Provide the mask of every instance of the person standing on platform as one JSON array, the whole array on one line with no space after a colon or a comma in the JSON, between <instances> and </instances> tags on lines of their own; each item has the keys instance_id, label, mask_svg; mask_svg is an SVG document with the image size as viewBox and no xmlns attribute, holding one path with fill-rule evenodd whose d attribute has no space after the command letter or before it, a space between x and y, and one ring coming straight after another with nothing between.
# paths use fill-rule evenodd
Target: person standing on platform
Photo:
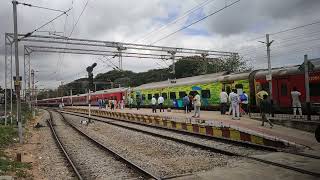
<instances>
[{"instance_id":1,"label":"person standing on platform","mask_svg":"<svg viewBox=\"0 0 320 180\"><path fill-rule=\"evenodd\" d=\"M130 95L128 100L129 108L130 109L132 109L133 99Z\"/></svg>"},{"instance_id":2,"label":"person standing on platform","mask_svg":"<svg viewBox=\"0 0 320 180\"><path fill-rule=\"evenodd\" d=\"M164 100L164 99L161 95L158 97L158 103L160 111L160 112L164 112L163 106Z\"/></svg>"},{"instance_id":3,"label":"person standing on platform","mask_svg":"<svg viewBox=\"0 0 320 180\"><path fill-rule=\"evenodd\" d=\"M264 100L260 101L260 106L262 119L262 123L261 126L264 126L264 122L268 121L270 125L270 129L271 127L272 129L273 125L269 119L269 118L266 117L266 114L270 112L270 106L271 106L268 100L268 95L264 94L266 95L263 95L263 99Z\"/></svg>"},{"instance_id":4,"label":"person standing on platform","mask_svg":"<svg viewBox=\"0 0 320 180\"><path fill-rule=\"evenodd\" d=\"M111 106L111 110L114 110L115 106L115 100L112 98L110 102Z\"/></svg>"},{"instance_id":5,"label":"person standing on platform","mask_svg":"<svg viewBox=\"0 0 320 180\"><path fill-rule=\"evenodd\" d=\"M196 90L195 94L196 94L193 100L194 107L195 113L194 111L194 116L191 117L199 118L200 116L201 99L201 98L198 92Z\"/></svg>"},{"instance_id":6,"label":"person standing on platform","mask_svg":"<svg viewBox=\"0 0 320 180\"><path fill-rule=\"evenodd\" d=\"M186 93L185 96L183 98L183 102L185 113L188 113L189 111L189 105L190 101L188 96L187 95Z\"/></svg>"},{"instance_id":7,"label":"person standing on platform","mask_svg":"<svg viewBox=\"0 0 320 180\"><path fill-rule=\"evenodd\" d=\"M98 104L100 110L102 107L102 103L101 99L98 99Z\"/></svg>"},{"instance_id":8,"label":"person standing on platform","mask_svg":"<svg viewBox=\"0 0 320 180\"><path fill-rule=\"evenodd\" d=\"M298 109L300 117L301 119L302 117L302 112L300 98L301 94L297 89L296 87L293 87L293 90L291 92L292 100L293 114L295 119L296 115L296 110Z\"/></svg>"},{"instance_id":9,"label":"person standing on platform","mask_svg":"<svg viewBox=\"0 0 320 180\"><path fill-rule=\"evenodd\" d=\"M257 100L257 104L259 105L262 103L259 103L263 100L263 96L266 95L268 96L269 95L268 92L263 89L257 93L256 96Z\"/></svg>"},{"instance_id":10,"label":"person standing on platform","mask_svg":"<svg viewBox=\"0 0 320 180\"><path fill-rule=\"evenodd\" d=\"M237 91L236 89L232 89L234 90L229 94L230 102L231 100L232 111L232 115L233 115L232 119L240 120L239 108L240 98L238 94L237 95Z\"/></svg>"},{"instance_id":11,"label":"person standing on platform","mask_svg":"<svg viewBox=\"0 0 320 180\"><path fill-rule=\"evenodd\" d=\"M248 96L244 90L243 92L240 96L241 103L241 107L246 115L247 113L248 115L248 104L249 100L248 102Z\"/></svg>"},{"instance_id":12,"label":"person standing on platform","mask_svg":"<svg viewBox=\"0 0 320 180\"><path fill-rule=\"evenodd\" d=\"M109 105L109 99L107 99L109 98L105 99L105 108L108 109Z\"/></svg>"},{"instance_id":13,"label":"person standing on platform","mask_svg":"<svg viewBox=\"0 0 320 180\"><path fill-rule=\"evenodd\" d=\"M137 110L141 109L140 108L141 102L142 100L140 95L138 95L136 99L137 106Z\"/></svg>"},{"instance_id":14,"label":"person standing on platform","mask_svg":"<svg viewBox=\"0 0 320 180\"><path fill-rule=\"evenodd\" d=\"M124 99L123 99L119 102L120 104L120 108L121 110L124 109Z\"/></svg>"},{"instance_id":15,"label":"person standing on platform","mask_svg":"<svg viewBox=\"0 0 320 180\"><path fill-rule=\"evenodd\" d=\"M223 88L220 94L220 111L223 116L226 112L227 105L228 99L228 94L226 93L224 88Z\"/></svg>"},{"instance_id":16,"label":"person standing on platform","mask_svg":"<svg viewBox=\"0 0 320 180\"><path fill-rule=\"evenodd\" d=\"M193 103L193 97L190 93L188 97L189 97L188 111L189 112L191 113L192 109L192 104L193 106L192 101Z\"/></svg>"},{"instance_id":17,"label":"person standing on platform","mask_svg":"<svg viewBox=\"0 0 320 180\"><path fill-rule=\"evenodd\" d=\"M152 108L152 112L155 113L156 113L156 105L157 101L154 95L151 100Z\"/></svg>"}]
</instances>

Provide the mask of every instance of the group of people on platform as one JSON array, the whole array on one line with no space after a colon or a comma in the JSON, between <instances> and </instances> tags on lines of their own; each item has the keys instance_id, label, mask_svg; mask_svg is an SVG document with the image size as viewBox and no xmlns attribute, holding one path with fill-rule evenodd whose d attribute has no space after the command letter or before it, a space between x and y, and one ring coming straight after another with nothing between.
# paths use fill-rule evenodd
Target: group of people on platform
<instances>
[{"instance_id":1,"label":"group of people on platform","mask_svg":"<svg viewBox=\"0 0 320 180\"><path fill-rule=\"evenodd\" d=\"M232 113L232 119L236 119L239 120L241 115L241 114L245 114L248 113L248 106L249 100L248 95L247 95L244 90L240 95L238 94L236 89L233 89L231 93L228 95L225 91L223 88L220 94L220 110L222 115L226 114L226 113L228 105L230 103L228 115ZM260 125L264 126L264 123L267 122L269 123L272 129L273 125L271 121L267 118L267 114L270 114L272 110L272 106L270 101L268 92L263 89L257 93L256 96L257 104L260 110L261 115L262 119L262 124ZM302 111L300 99L301 93L296 89L298 88L294 87L291 92L292 103L293 113L294 117L296 117L297 109L301 118L302 116Z\"/></svg>"},{"instance_id":2,"label":"group of people on platform","mask_svg":"<svg viewBox=\"0 0 320 180\"><path fill-rule=\"evenodd\" d=\"M249 108L248 106L249 102L249 98L245 91L240 90L234 89L228 94L223 87L220 96L220 111L222 115L228 114L231 115L232 113L232 119L239 120L241 115L249 113ZM272 122L267 118L267 114L271 114L271 104L268 92L263 89L256 94L257 104L260 110L261 115L262 119L262 126L264 126L264 122L268 122L272 128L273 126ZM201 97L197 91L192 95L190 93L189 95L185 94L185 95L182 99L183 104L185 113L190 113L193 108L194 110L194 115L191 117L200 118ZM124 96L121 101L117 102L116 98L106 99L98 99L99 109L106 108L106 109L110 108L111 110L118 109L124 109L125 107ZM302 117L302 111L300 99L301 94L295 86L291 92L292 104L294 117L296 117L296 113L298 109L300 117ZM159 97L153 96L151 100L152 112L156 113L159 107L160 112L164 112L164 98L160 95ZM138 97L136 100L136 107L138 111L141 105L142 99ZM129 96L128 99L128 105L131 110L133 103L133 98Z\"/></svg>"},{"instance_id":3,"label":"group of people on platform","mask_svg":"<svg viewBox=\"0 0 320 180\"><path fill-rule=\"evenodd\" d=\"M249 101L248 100L248 96L244 90L241 94L237 92L237 89L233 89L229 95L227 93L224 88L221 92L220 95L220 111L222 115L226 114L227 112L228 104L230 104L228 114L232 114L233 117L231 118L239 120L240 118L240 111L242 115L248 113L248 105Z\"/></svg>"},{"instance_id":4,"label":"group of people on platform","mask_svg":"<svg viewBox=\"0 0 320 180\"><path fill-rule=\"evenodd\" d=\"M110 108L111 110L118 109L123 109L125 108L125 104L124 99L123 99L119 101L116 100L116 98L107 99L107 98L105 99L98 99L98 103L99 109L103 109L104 108L108 109Z\"/></svg>"},{"instance_id":5,"label":"group of people on platform","mask_svg":"<svg viewBox=\"0 0 320 180\"><path fill-rule=\"evenodd\" d=\"M194 115L191 117L199 118L200 116L201 98L198 92L194 92L196 93L193 95L189 94L188 96L186 93L182 100L183 101L184 111L186 113L192 112L191 111L193 107L194 109ZM164 108L163 107L164 103L164 99L161 95L157 98L154 96L153 95L151 100L152 112L155 113L156 113L158 108L159 108L160 112L164 112ZM141 101L140 101L138 97L137 102L137 110L139 110Z\"/></svg>"}]
</instances>

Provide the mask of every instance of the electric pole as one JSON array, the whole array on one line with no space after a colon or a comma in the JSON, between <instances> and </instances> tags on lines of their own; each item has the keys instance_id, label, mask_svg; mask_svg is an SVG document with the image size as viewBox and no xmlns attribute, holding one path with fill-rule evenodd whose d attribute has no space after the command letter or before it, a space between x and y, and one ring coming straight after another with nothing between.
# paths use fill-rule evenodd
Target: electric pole
<instances>
[{"instance_id":1,"label":"electric pole","mask_svg":"<svg viewBox=\"0 0 320 180\"><path fill-rule=\"evenodd\" d=\"M270 43L269 40L269 34L266 34L266 42L267 50L268 66L268 77L266 79L268 80L269 84L270 98L271 102L273 101L272 86L272 76L271 67L270 52L270 47L273 42L273 39Z\"/></svg>"},{"instance_id":2,"label":"electric pole","mask_svg":"<svg viewBox=\"0 0 320 180\"><path fill-rule=\"evenodd\" d=\"M32 87L31 94L30 98L31 96L30 102L31 100L32 115L33 119L35 116L35 109L34 100L35 86L34 75L34 71L32 68L31 73L31 79Z\"/></svg>"},{"instance_id":3,"label":"electric pole","mask_svg":"<svg viewBox=\"0 0 320 180\"><path fill-rule=\"evenodd\" d=\"M175 69L175 56L176 52L174 51L169 51L167 52L171 54L172 64L172 70L173 78L171 79L175 79L175 72L176 74Z\"/></svg>"},{"instance_id":4,"label":"electric pole","mask_svg":"<svg viewBox=\"0 0 320 180\"><path fill-rule=\"evenodd\" d=\"M274 40L270 41L269 38L269 34L266 34L266 42L260 41L259 42L266 44L267 49L267 53L268 67L268 74L266 75L266 79L269 83L269 92L270 94L269 93L271 103L273 103L272 87L272 74L271 67L270 52L270 48L271 44L275 41Z\"/></svg>"},{"instance_id":5,"label":"electric pole","mask_svg":"<svg viewBox=\"0 0 320 180\"><path fill-rule=\"evenodd\" d=\"M309 120L311 120L311 112L310 95L309 78L309 65L308 56L306 55L304 55L304 65L305 81L306 98L306 102L307 118Z\"/></svg>"},{"instance_id":6,"label":"electric pole","mask_svg":"<svg viewBox=\"0 0 320 180\"><path fill-rule=\"evenodd\" d=\"M208 59L206 57L209 55L206 53L202 53L201 55L203 59L203 65L204 73L202 74L207 74L208 68Z\"/></svg>"},{"instance_id":7,"label":"electric pole","mask_svg":"<svg viewBox=\"0 0 320 180\"><path fill-rule=\"evenodd\" d=\"M22 145L23 141L22 130L21 111L21 107L20 90L21 82L19 72L19 64L18 45L18 36L17 17L17 4L18 4L16 0L14 0L12 1L13 5L13 11L14 29L14 36L15 54L15 58L16 76L15 85L16 93L17 113L18 131L19 137L19 141Z\"/></svg>"},{"instance_id":8,"label":"electric pole","mask_svg":"<svg viewBox=\"0 0 320 180\"><path fill-rule=\"evenodd\" d=\"M72 92L72 89L70 89L70 100L72 107L73 105L73 101L72 94L73 96Z\"/></svg>"}]
</instances>

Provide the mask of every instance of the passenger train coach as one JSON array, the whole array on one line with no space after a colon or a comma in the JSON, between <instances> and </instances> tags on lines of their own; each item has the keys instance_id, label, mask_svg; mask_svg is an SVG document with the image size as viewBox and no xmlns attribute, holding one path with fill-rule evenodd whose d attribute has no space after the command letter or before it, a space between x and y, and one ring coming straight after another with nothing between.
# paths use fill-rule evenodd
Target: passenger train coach
<instances>
[{"instance_id":1,"label":"passenger train coach","mask_svg":"<svg viewBox=\"0 0 320 180\"><path fill-rule=\"evenodd\" d=\"M134 99L134 104L136 104L136 98L141 97L143 107L150 107L152 96L159 97L160 95L165 98L164 107L178 108L182 108L183 106L182 98L187 94L193 95L196 90L201 95L202 109L211 110L219 108L219 96L222 88L224 88L229 94L233 88L237 89L239 93L246 92L249 96L250 107L255 110L256 104L256 99L255 95L259 90L264 89L268 91L269 82L266 80L267 70L254 70L254 71L239 73L230 73L224 72L177 79L145 84L134 88L121 88L99 91L92 93L92 105L97 105L97 101L99 98L108 99L114 98L118 101L124 99L126 103L129 95ZM301 101L304 107L305 103L305 84L304 71L300 69L298 64L297 66L278 68L272 70L272 91L275 110L286 109L290 109L291 105L291 91L295 86L301 93ZM320 59L315 59L310 61L314 66L313 70L309 72L310 99L312 104L320 103ZM39 100L39 105L57 105L63 101L65 105L71 105L71 97L69 96L56 98ZM72 101L73 105L86 105L88 102L87 94L82 94L80 95L72 96Z\"/></svg>"}]
</instances>

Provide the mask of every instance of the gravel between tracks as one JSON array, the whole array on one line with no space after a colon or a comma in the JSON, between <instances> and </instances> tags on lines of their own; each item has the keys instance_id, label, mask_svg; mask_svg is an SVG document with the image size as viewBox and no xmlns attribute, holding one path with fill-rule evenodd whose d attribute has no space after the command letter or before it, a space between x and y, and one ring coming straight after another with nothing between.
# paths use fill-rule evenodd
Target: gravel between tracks
<instances>
[{"instance_id":1,"label":"gravel between tracks","mask_svg":"<svg viewBox=\"0 0 320 180\"><path fill-rule=\"evenodd\" d=\"M183 140L201 144L216 148L243 155L258 155L262 154L271 153L268 151L258 150L248 147L241 146L239 145L229 144L213 140L201 138L202 137L197 137L189 135L182 134L178 132L175 132L162 129L158 129L141 125L120 121L110 120L112 119L109 120L117 124L135 128L154 133L172 137ZM101 118L100 118L100 119L104 120Z\"/></svg>"},{"instance_id":2,"label":"gravel between tracks","mask_svg":"<svg viewBox=\"0 0 320 180\"><path fill-rule=\"evenodd\" d=\"M120 154L131 160L151 172L161 177L178 175L179 174L184 174L207 170L217 167L230 166L231 162L240 159L192 147L182 144L137 132L121 128L96 121L88 126L82 125L78 122L84 118L66 114L63 115L71 122L75 125L80 128L94 138L103 143L111 147Z\"/></svg>"},{"instance_id":3,"label":"gravel between tracks","mask_svg":"<svg viewBox=\"0 0 320 180\"><path fill-rule=\"evenodd\" d=\"M62 121L62 117L57 113L53 111L53 117L56 131L62 143L65 147L68 153L71 157L74 162L79 169L81 175L86 179L141 179L143 178L123 163L115 159L112 155L105 151L101 149L78 133L68 125Z\"/></svg>"},{"instance_id":4,"label":"gravel between tracks","mask_svg":"<svg viewBox=\"0 0 320 180\"><path fill-rule=\"evenodd\" d=\"M39 161L38 159L40 170L42 175L48 179L52 180L71 179L75 179L74 174L68 167L68 164L63 156L60 151L51 134L51 129L47 126L38 129L39 137L41 137L41 141L38 145L38 155ZM49 119L49 115L47 111L43 111L44 113L43 117L39 123L43 125L46 125L46 119Z\"/></svg>"}]
</instances>

